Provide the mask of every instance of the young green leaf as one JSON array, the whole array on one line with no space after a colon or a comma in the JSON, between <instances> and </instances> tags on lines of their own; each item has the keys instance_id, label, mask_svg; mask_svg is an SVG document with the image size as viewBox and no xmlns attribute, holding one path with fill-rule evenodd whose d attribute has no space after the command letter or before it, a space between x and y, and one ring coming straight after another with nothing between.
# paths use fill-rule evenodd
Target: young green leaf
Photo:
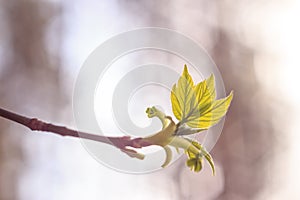
<instances>
[{"instance_id":1,"label":"young green leaf","mask_svg":"<svg viewBox=\"0 0 300 200\"><path fill-rule=\"evenodd\" d=\"M184 69L184 70L181 77L179 79L177 85L175 83L172 89L171 95L172 109L175 116L178 120L185 120L190 114L197 106L196 98L194 90L194 84L192 78L188 72L187 66L185 64Z\"/></svg>"},{"instance_id":2,"label":"young green leaf","mask_svg":"<svg viewBox=\"0 0 300 200\"><path fill-rule=\"evenodd\" d=\"M195 118L191 118L186 122L188 126L192 127L193 128L198 128L207 129L212 126L218 123L220 120L226 113L229 107L233 97L233 92L231 92L227 97L222 99L216 100L210 103L203 109L200 108L200 113L199 111L198 116L193 117Z\"/></svg>"},{"instance_id":3,"label":"young green leaf","mask_svg":"<svg viewBox=\"0 0 300 200\"><path fill-rule=\"evenodd\" d=\"M202 157L198 157L200 158L191 158L186 161L186 164L192 171L197 172L201 171L201 170L203 166L203 161Z\"/></svg>"},{"instance_id":4,"label":"young green leaf","mask_svg":"<svg viewBox=\"0 0 300 200\"><path fill-rule=\"evenodd\" d=\"M195 91L198 104L198 113L195 114L199 114L200 111L203 110L207 109L212 103L215 99L216 95L215 92L214 79L214 75L212 74L208 79L203 81L199 83L194 87L194 91Z\"/></svg>"},{"instance_id":5,"label":"young green leaf","mask_svg":"<svg viewBox=\"0 0 300 200\"><path fill-rule=\"evenodd\" d=\"M233 95L231 91L230 95L223 99L215 100L216 94L214 84L214 76L213 74L207 79L201 82L194 86L193 80L189 73L186 64L182 75L179 79L177 85L175 84L172 89L171 95L172 109L174 114L176 118L180 121L179 124L186 124L190 127L204 130L209 128L219 122L221 118L225 115L228 109L232 99Z\"/></svg>"},{"instance_id":6,"label":"young green leaf","mask_svg":"<svg viewBox=\"0 0 300 200\"><path fill-rule=\"evenodd\" d=\"M203 157L207 160L211 167L214 176L215 174L215 168L213 160L210 154L206 151L204 147L196 141L195 140L185 139L188 140L196 149L197 147L198 151L197 153L190 148L186 149L185 152L188 157L187 163L186 163L188 167L190 167L193 171L197 172L201 170L203 165Z\"/></svg>"}]
</instances>

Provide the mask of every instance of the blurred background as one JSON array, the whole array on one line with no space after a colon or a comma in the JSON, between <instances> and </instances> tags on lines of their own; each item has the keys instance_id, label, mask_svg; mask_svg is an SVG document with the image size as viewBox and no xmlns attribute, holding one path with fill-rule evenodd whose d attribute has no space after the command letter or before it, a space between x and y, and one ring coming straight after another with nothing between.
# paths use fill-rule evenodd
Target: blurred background
<instances>
[{"instance_id":1,"label":"blurred background","mask_svg":"<svg viewBox=\"0 0 300 200\"><path fill-rule=\"evenodd\" d=\"M135 28L153 26L174 29L194 39L204 47L215 61L221 72L227 91L234 90L235 96L226 120L224 130L212 153L217 166L217 177L212 177L208 164L200 174L192 173L184 164L184 159L161 171L144 175L123 174L102 166L88 154L77 139L30 132L25 128L1 118L0 123L0 200L22 200L109 199L149 199L166 200L171 199L186 200L261 200L300 199L299 182L300 178L299 135L298 131L300 104L299 56L300 36L299 20L300 16L300 2L296 0L281 1L277 0L265 1L202 0L198 1L130 1L118 0L104 1L14 0L0 0L0 106L28 116L37 117L50 122L75 127L72 115L72 95L73 85L82 64L89 54L100 44L115 34Z\"/></svg>"}]
</instances>

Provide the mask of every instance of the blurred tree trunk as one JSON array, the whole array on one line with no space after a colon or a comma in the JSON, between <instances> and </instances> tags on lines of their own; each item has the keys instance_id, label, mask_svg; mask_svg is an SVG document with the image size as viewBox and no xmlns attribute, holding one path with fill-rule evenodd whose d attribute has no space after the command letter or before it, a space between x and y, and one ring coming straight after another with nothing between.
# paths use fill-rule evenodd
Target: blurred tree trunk
<instances>
[{"instance_id":1,"label":"blurred tree trunk","mask_svg":"<svg viewBox=\"0 0 300 200\"><path fill-rule=\"evenodd\" d=\"M59 16L60 10L48 2L29 0L16 0L8 1L0 0L1 14L0 24L1 28L0 43L3 49L1 49L0 82L0 105L9 109L32 116L39 115L45 118L52 116L48 114L56 114L60 105L58 102L61 96L59 86L58 68L60 61L58 56L61 36L59 29ZM28 136L20 133L26 130L10 122L0 119L0 199L7 200L19 199L18 190L20 178L22 177L22 170L26 165L26 156L24 152L23 142ZM49 33L54 26L55 40L52 39Z\"/></svg>"},{"instance_id":2,"label":"blurred tree trunk","mask_svg":"<svg viewBox=\"0 0 300 200\"><path fill-rule=\"evenodd\" d=\"M220 30L219 39L213 53L213 58L218 66L222 66L220 70L226 86L227 91L235 90L235 99L232 104L221 136L213 151L216 160L221 162L224 173L224 189L218 198L221 200L229 200L233 199L237 200L254 199L266 185L265 179L266 175L265 167L272 157L274 149L274 143L273 138L274 130L267 114L271 109L266 102L268 97L261 90L255 75L253 63L256 50L246 47L228 33L222 30Z\"/></svg>"}]
</instances>

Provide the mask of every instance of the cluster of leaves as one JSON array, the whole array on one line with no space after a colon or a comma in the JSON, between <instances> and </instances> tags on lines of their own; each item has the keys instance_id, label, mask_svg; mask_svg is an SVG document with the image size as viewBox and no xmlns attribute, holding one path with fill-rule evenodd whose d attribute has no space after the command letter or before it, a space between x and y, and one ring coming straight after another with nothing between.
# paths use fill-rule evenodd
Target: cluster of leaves
<instances>
[{"instance_id":1,"label":"cluster of leaves","mask_svg":"<svg viewBox=\"0 0 300 200\"><path fill-rule=\"evenodd\" d=\"M188 72L186 64L182 75L179 79L177 85L175 84L172 89L171 96L172 107L175 117L179 120L181 124L186 124L192 128L207 129L219 122L221 118L225 115L231 102L233 95L231 91L230 95L223 99L215 100L216 96L215 88L214 83L214 76L213 74L207 79L201 82L196 85L194 85L192 78Z\"/></svg>"},{"instance_id":2,"label":"cluster of leaves","mask_svg":"<svg viewBox=\"0 0 300 200\"><path fill-rule=\"evenodd\" d=\"M172 89L171 95L172 109L175 116L179 121L178 126L178 130L181 130L181 126L187 125L189 129L184 126L185 131L177 132L177 135L186 135L189 133L193 134L194 133L190 128L194 128L198 132L206 130L219 122L220 120L226 113L233 97L233 91L227 97L222 99L216 100L216 96L214 76L213 74L207 79L195 85L192 78L189 73L186 64L182 75L179 79L177 85L175 83ZM208 152L196 141L190 140L191 145L198 149L197 153L190 150L190 148L186 149L185 152L189 158L186 163L193 171L198 172L202 169L203 163L203 156L208 161L211 166L214 174L215 170L212 158Z\"/></svg>"},{"instance_id":3,"label":"cluster of leaves","mask_svg":"<svg viewBox=\"0 0 300 200\"><path fill-rule=\"evenodd\" d=\"M207 79L195 85L192 78L189 73L186 65L185 64L183 72L177 83L173 87L171 93L171 99L173 114L179 122L175 124L171 117L166 115L154 107L148 108L146 111L149 118L157 117L161 120L163 127L161 131L149 137L145 138L146 141L156 145L162 146L166 152L166 160L162 166L165 167L171 160L172 156L172 152L168 146L174 146L177 150L180 148L184 149L185 153L188 157L186 163L191 170L198 172L202 169L204 157L207 160L211 167L214 175L215 169L211 155L207 152L203 146L196 141L185 137L208 129L218 123L226 113L229 107L233 97L233 91L225 98L216 100L215 82L213 74Z\"/></svg>"}]
</instances>

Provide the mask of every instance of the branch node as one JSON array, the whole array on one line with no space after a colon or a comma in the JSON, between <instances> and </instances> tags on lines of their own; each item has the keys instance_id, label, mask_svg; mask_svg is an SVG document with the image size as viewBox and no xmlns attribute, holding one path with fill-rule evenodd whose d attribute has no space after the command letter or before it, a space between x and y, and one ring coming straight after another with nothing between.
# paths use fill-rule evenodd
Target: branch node
<instances>
[{"instance_id":1,"label":"branch node","mask_svg":"<svg viewBox=\"0 0 300 200\"><path fill-rule=\"evenodd\" d=\"M31 130L35 131L39 131L43 130L43 127L44 123L36 118L32 118L32 120L31 118L28 124L28 126Z\"/></svg>"}]
</instances>

